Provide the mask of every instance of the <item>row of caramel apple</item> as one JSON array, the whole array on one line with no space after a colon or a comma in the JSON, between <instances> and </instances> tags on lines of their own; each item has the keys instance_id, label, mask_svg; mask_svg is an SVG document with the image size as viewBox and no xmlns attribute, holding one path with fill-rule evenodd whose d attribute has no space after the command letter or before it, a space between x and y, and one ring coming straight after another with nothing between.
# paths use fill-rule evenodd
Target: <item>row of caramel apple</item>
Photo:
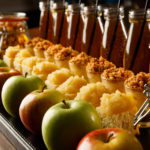
<instances>
[{"instance_id":1,"label":"row of caramel apple","mask_svg":"<svg viewBox=\"0 0 150 150\"><path fill-rule=\"evenodd\" d=\"M60 44L54 44L46 40L36 37L38 38L34 38L26 43L26 47L22 50L19 46L13 47L9 47L6 52L3 58L6 63L7 63L9 67L14 68L24 74L26 73L38 76L44 80L48 88L56 88L63 93L67 95L68 99L74 99L79 91L81 87L86 85L89 83L93 83L102 82L104 89L104 93L114 93L117 89L121 92L131 93L136 98L138 109L146 98L143 94L144 84L150 83L150 73L145 73L141 72L136 75L134 75L132 71L121 68L116 68L114 64L101 57L99 59L89 56L83 52L80 53L74 50L70 47L64 47ZM100 104L99 99L93 102L94 107Z\"/></svg>"}]
</instances>

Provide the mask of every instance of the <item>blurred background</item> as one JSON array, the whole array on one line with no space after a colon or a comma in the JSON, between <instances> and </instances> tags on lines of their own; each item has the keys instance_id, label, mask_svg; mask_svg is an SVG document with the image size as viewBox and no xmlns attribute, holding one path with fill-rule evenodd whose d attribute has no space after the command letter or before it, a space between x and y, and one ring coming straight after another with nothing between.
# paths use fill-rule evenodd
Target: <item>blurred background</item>
<instances>
[{"instance_id":1,"label":"blurred background","mask_svg":"<svg viewBox=\"0 0 150 150\"><path fill-rule=\"evenodd\" d=\"M7 12L26 12L28 17L29 17L28 24L28 26L29 28L38 27L39 23L40 14L39 5L39 0L0 0L0 13ZM126 6L126 10L138 8L143 8L146 1L147 0L121 0L121 6L122 4L125 8ZM99 0L99 4L102 4L104 6L116 6L118 0ZM96 0L81 0L81 2L85 3L86 5L95 4L96 2ZM65 0L69 3L76 2L80 1L79 0ZM59 0L54 0L57 1Z\"/></svg>"}]
</instances>

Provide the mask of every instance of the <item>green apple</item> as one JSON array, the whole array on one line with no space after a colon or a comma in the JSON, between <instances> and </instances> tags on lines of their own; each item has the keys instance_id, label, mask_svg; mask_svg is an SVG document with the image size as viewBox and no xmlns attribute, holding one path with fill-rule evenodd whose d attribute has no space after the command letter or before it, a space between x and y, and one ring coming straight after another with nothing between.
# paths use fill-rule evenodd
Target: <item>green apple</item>
<instances>
[{"instance_id":1,"label":"green apple","mask_svg":"<svg viewBox=\"0 0 150 150\"><path fill-rule=\"evenodd\" d=\"M89 133L84 137L82 139L79 143L77 147L77 150L143 150L141 143L138 140L133 134L126 130L118 128L108 128L106 129L101 129L93 131Z\"/></svg>"},{"instance_id":2,"label":"green apple","mask_svg":"<svg viewBox=\"0 0 150 150\"><path fill-rule=\"evenodd\" d=\"M2 90L2 88L5 82L8 78L12 76L21 75L20 72L16 71L18 70L11 69L7 70L9 69L5 69L8 67L4 68L6 67L0 67L0 94ZM0 99L0 104L1 102L1 97ZM2 69L3 68L3 72ZM2 71L2 72L1 73L1 71Z\"/></svg>"},{"instance_id":3,"label":"green apple","mask_svg":"<svg viewBox=\"0 0 150 150\"><path fill-rule=\"evenodd\" d=\"M19 115L19 107L22 100L26 95L35 90L40 89L44 86L44 83L39 77L35 76L24 76L18 75L20 76L15 76L11 77L7 80L6 81L3 86L1 96L3 105L5 109L11 116L16 117Z\"/></svg>"},{"instance_id":4,"label":"green apple","mask_svg":"<svg viewBox=\"0 0 150 150\"><path fill-rule=\"evenodd\" d=\"M0 61L0 67L7 67L7 65L1 58Z\"/></svg>"},{"instance_id":5,"label":"green apple","mask_svg":"<svg viewBox=\"0 0 150 150\"><path fill-rule=\"evenodd\" d=\"M19 112L20 118L23 124L30 132L38 134L41 133L41 126L43 117L45 113L49 108L55 104L60 102L65 98L64 95L59 92L55 90L47 89L43 90L37 90L30 93L23 99L20 105Z\"/></svg>"},{"instance_id":6,"label":"green apple","mask_svg":"<svg viewBox=\"0 0 150 150\"><path fill-rule=\"evenodd\" d=\"M44 140L46 147L50 150L75 150L78 143L83 136L89 132L93 130L101 128L101 122L99 117L94 107L90 104L86 102L77 100L73 100L69 101L64 101L53 106L46 112L43 118L42 125L42 136Z\"/></svg>"}]
</instances>

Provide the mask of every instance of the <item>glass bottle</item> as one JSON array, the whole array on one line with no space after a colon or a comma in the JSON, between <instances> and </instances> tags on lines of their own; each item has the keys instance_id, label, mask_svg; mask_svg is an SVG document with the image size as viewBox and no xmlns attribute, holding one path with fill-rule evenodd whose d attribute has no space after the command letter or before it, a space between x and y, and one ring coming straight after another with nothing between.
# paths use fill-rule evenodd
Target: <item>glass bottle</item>
<instances>
[{"instance_id":1,"label":"glass bottle","mask_svg":"<svg viewBox=\"0 0 150 150\"><path fill-rule=\"evenodd\" d=\"M94 57L95 57L99 58L100 56L100 50L103 34L104 30L102 18L102 7L100 6L98 6L97 10L97 14L96 25L94 33L92 40L92 42L89 54Z\"/></svg>"},{"instance_id":2,"label":"glass bottle","mask_svg":"<svg viewBox=\"0 0 150 150\"><path fill-rule=\"evenodd\" d=\"M76 35L77 30L79 21L80 11L80 5L77 3L72 4L68 5L67 10L66 8L65 13L63 25L61 35L60 42L62 45L68 47L66 46L70 46L74 47L74 46Z\"/></svg>"},{"instance_id":3,"label":"glass bottle","mask_svg":"<svg viewBox=\"0 0 150 150\"><path fill-rule=\"evenodd\" d=\"M40 36L41 37L45 39L46 37L47 31L48 19L49 9L49 5L48 1L43 1L39 2L39 7L41 12L40 17L40 24L39 28Z\"/></svg>"},{"instance_id":4,"label":"glass bottle","mask_svg":"<svg viewBox=\"0 0 150 150\"><path fill-rule=\"evenodd\" d=\"M108 9L104 9L104 13L105 23L103 37L101 47L101 55L105 58L109 60L114 63L117 67L122 67L123 65L123 56L126 42L127 38L126 28L125 27L123 17L124 19L124 10L125 9L121 8L119 10L115 8L106 8Z\"/></svg>"},{"instance_id":5,"label":"glass bottle","mask_svg":"<svg viewBox=\"0 0 150 150\"><path fill-rule=\"evenodd\" d=\"M89 49L89 47L91 43L91 39L93 35L94 27L95 29L96 17L96 7L94 6L86 6L81 8L80 19L78 31L76 40L75 45L75 50L78 50L79 52L83 51L87 53Z\"/></svg>"},{"instance_id":6,"label":"glass bottle","mask_svg":"<svg viewBox=\"0 0 150 150\"><path fill-rule=\"evenodd\" d=\"M128 34L128 38L125 51L124 60L124 67L128 69L132 69L134 73L143 72L149 72L150 70L150 51L149 47L150 41L150 10L147 11L146 22L144 26L144 27L140 43L138 45L140 35L144 21L144 17L146 12L143 10L133 10L129 12L129 18L130 26Z\"/></svg>"},{"instance_id":7,"label":"glass bottle","mask_svg":"<svg viewBox=\"0 0 150 150\"><path fill-rule=\"evenodd\" d=\"M59 43L61 32L64 15L65 9L65 3L62 1L57 1L59 2L54 2L50 4L49 19L48 28L47 39L51 41L51 42L55 44L58 43Z\"/></svg>"},{"instance_id":8,"label":"glass bottle","mask_svg":"<svg viewBox=\"0 0 150 150\"><path fill-rule=\"evenodd\" d=\"M20 47L24 47L26 41L28 41L29 37L28 29L26 20L28 19L25 13L3 13L5 14L0 14L0 55L1 59L4 53L6 48L7 49L10 46L14 46L19 45Z\"/></svg>"}]
</instances>

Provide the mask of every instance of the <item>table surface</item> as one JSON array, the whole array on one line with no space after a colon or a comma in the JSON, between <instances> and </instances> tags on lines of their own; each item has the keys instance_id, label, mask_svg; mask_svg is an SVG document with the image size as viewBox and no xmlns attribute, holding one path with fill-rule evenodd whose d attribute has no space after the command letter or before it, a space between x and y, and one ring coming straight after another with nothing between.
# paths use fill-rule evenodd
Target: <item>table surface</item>
<instances>
[{"instance_id":1,"label":"table surface","mask_svg":"<svg viewBox=\"0 0 150 150\"><path fill-rule=\"evenodd\" d=\"M15 148L4 135L0 132L0 150L17 150Z\"/></svg>"}]
</instances>

